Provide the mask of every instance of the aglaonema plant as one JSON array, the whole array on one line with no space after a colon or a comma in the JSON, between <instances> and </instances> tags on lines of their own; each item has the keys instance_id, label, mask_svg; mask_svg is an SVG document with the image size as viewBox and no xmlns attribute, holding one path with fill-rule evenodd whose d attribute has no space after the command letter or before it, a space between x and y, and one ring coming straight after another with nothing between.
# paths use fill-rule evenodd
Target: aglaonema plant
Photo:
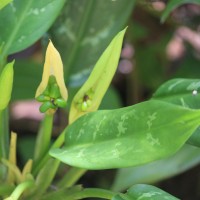
<instances>
[{"instance_id":1,"label":"aglaonema plant","mask_svg":"<svg viewBox=\"0 0 200 200\"><path fill-rule=\"evenodd\" d=\"M37 200L65 199L70 200L83 199L89 197L95 197L104 199L119 200L152 199L177 199L177 198L156 187L150 185L140 184L135 185L128 189L126 193L118 193L98 188L84 188L80 185L76 185L77 180L89 169L99 170L103 169L120 168L140 165L164 158L168 157L178 151L188 140L193 134L199 126L200 111L198 106L194 106L199 100L198 91L199 85L197 80L178 80L167 83L159 89L150 100L131 106L114 110L98 110L101 101L110 84L118 65L123 39L126 29L124 29L116 35L97 62L88 79L74 97L71 103L69 114L69 124L63 131L51 146L51 137L54 115L57 109L66 107L68 93L64 83L63 72L63 67L60 55L50 40L47 49L42 80L36 92L35 98L41 103L40 111L44 113L44 117L36 141L34 158L27 161L27 162L21 171L17 165L16 156L16 148L17 136L14 132L11 135L9 153L4 153L5 148L3 143L1 143L1 174L0 197L6 200L16 200L20 199ZM13 77L12 62L5 67L0 76L0 88L4 88L4 80L8 83L5 96L1 97L0 106L0 113L6 108L10 99L11 91L12 81L8 81L7 76ZM60 161L72 167L60 180L55 181L56 174L60 165Z\"/></svg>"},{"instance_id":2,"label":"aglaonema plant","mask_svg":"<svg viewBox=\"0 0 200 200\"><path fill-rule=\"evenodd\" d=\"M58 52L50 41L47 49L42 80L36 92L35 98L40 102L41 102L40 111L45 113L37 138L36 142L34 158L27 161L22 171L17 165L16 150L17 135L14 133L11 134L9 154L8 156L1 156L1 165L7 168L4 172L4 176L2 176L2 184L0 187L0 194L2 198L15 200L20 199L49 199L59 197L70 199L78 199L92 196L110 198L116 193L100 189L84 189L79 186L73 186L78 179L86 170L74 168L71 169L62 180L57 183L58 190L52 191L48 194L46 191L50 186L57 172L60 162L58 159L53 159L49 156L48 152L50 148L50 142L54 115L58 107L65 107L67 99L68 93L64 82L62 61ZM71 108L75 114L70 117L70 124L85 113L97 110L104 95L112 79L116 70L120 54L125 29L114 38L97 63L89 79L89 86L93 85L93 87L88 88L86 83L77 94ZM2 98L2 110L7 106L10 99L11 91L7 88L12 84L11 80L8 85L4 90L8 93L9 98L6 98L6 104L4 98ZM64 130L52 146L55 147L59 147L63 144L65 131ZM1 85L2 88L8 80L8 76L4 72L8 67L6 66L1 76L4 81ZM102 84L104 84L104 89L100 88ZM108 73L109 71L109 76L104 76ZM95 105L91 103L95 101ZM1 149L5 149L3 145ZM12 63L8 65L14 65ZM83 101L79 101L80 98Z\"/></svg>"}]
</instances>

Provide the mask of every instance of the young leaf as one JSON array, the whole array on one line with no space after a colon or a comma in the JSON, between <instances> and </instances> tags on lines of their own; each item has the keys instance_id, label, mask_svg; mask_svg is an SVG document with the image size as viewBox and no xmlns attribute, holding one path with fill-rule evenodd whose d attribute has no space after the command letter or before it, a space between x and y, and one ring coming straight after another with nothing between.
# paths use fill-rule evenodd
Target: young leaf
<instances>
[{"instance_id":1,"label":"young leaf","mask_svg":"<svg viewBox=\"0 0 200 200\"><path fill-rule=\"evenodd\" d=\"M50 41L47 47L45 59L44 67L43 71L42 80L40 84L37 89L35 97L37 98L40 95L46 92L52 98L56 98L61 97L66 101L67 101L68 95L66 86L64 81L63 66L61 58L59 53L51 41ZM46 91L47 88L50 91Z\"/></svg>"},{"instance_id":2,"label":"young leaf","mask_svg":"<svg viewBox=\"0 0 200 200\"><path fill-rule=\"evenodd\" d=\"M179 149L180 149L197 127L199 124L200 110L193 110L160 101L152 100L124 108L108 111L109 110L95 112L87 114L79 119L68 127L66 130L65 141L65 146L61 149L51 149L50 154L63 162L76 167L91 169L99 169L118 168L134 166L143 164L169 156L173 154Z\"/></svg>"},{"instance_id":3,"label":"young leaf","mask_svg":"<svg viewBox=\"0 0 200 200\"><path fill-rule=\"evenodd\" d=\"M161 18L161 22L163 23L169 15L170 13L171 12L178 7L184 4L191 3L196 4L200 4L200 0L170 0L167 4L167 5L163 13Z\"/></svg>"},{"instance_id":4,"label":"young leaf","mask_svg":"<svg viewBox=\"0 0 200 200\"><path fill-rule=\"evenodd\" d=\"M1 90L0 99L0 110L2 110L6 108L10 100L12 91L13 81L14 71L13 69L14 61L12 62L7 64L0 75L0 92Z\"/></svg>"},{"instance_id":5,"label":"young leaf","mask_svg":"<svg viewBox=\"0 0 200 200\"><path fill-rule=\"evenodd\" d=\"M126 29L124 29L116 35L107 48L103 53L99 60L97 62L94 68L87 81L86 82L77 93L74 98L71 105L69 120L70 122L71 123L81 116L87 113L88 112L96 111L101 103L102 99L108 88L116 70L118 63L122 46L123 39Z\"/></svg>"}]
</instances>

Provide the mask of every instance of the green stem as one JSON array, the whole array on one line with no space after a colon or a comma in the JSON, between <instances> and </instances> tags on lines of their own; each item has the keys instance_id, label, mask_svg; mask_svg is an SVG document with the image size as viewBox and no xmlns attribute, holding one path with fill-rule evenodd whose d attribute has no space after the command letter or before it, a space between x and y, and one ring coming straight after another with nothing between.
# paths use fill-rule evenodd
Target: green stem
<instances>
[{"instance_id":1,"label":"green stem","mask_svg":"<svg viewBox=\"0 0 200 200\"><path fill-rule=\"evenodd\" d=\"M41 162L37 163L33 169L33 175L35 176L40 170L47 162L49 158L51 158L49 154L47 152L40 161ZM57 148L61 146L64 142L65 130L64 130L56 140L51 147L52 148Z\"/></svg>"},{"instance_id":2,"label":"green stem","mask_svg":"<svg viewBox=\"0 0 200 200\"><path fill-rule=\"evenodd\" d=\"M5 159L2 159L1 161L8 169L14 173L14 176L18 184L19 183L23 180L23 178L19 169L16 165L12 163Z\"/></svg>"},{"instance_id":3,"label":"green stem","mask_svg":"<svg viewBox=\"0 0 200 200\"><path fill-rule=\"evenodd\" d=\"M61 186L71 186L77 182L77 181L87 170L79 168L71 168L70 170L64 177L59 184ZM48 162L49 158L51 158L49 154L47 153L38 164L37 164L33 170L33 174L35 177L38 173L47 162ZM63 130L63 131L53 144L51 147L52 148L58 148L64 143L65 131L66 129Z\"/></svg>"},{"instance_id":4,"label":"green stem","mask_svg":"<svg viewBox=\"0 0 200 200\"><path fill-rule=\"evenodd\" d=\"M71 186L77 182L77 180L88 170L77 168L71 168L69 172L64 177L59 184L61 186ZM43 167L48 161L51 158L49 154L47 152L36 166L35 164L35 168L33 168L33 172L32 172L35 177ZM51 147L52 148L59 148L64 142L65 135L65 131L66 129L63 130L63 131L56 140Z\"/></svg>"},{"instance_id":5,"label":"green stem","mask_svg":"<svg viewBox=\"0 0 200 200\"><path fill-rule=\"evenodd\" d=\"M98 198L107 199L111 200L114 195L115 195L117 194L113 192L108 190L95 188L87 188L89 189L85 189L79 192L74 193L66 197L68 198L65 199L68 199L72 200L70 199L76 200L86 198Z\"/></svg>"},{"instance_id":6,"label":"green stem","mask_svg":"<svg viewBox=\"0 0 200 200\"><path fill-rule=\"evenodd\" d=\"M81 176L87 171L86 169L76 168L74 168L74 167L70 169L69 172L66 173L66 174L57 185L58 188L66 187L70 187L74 185Z\"/></svg>"},{"instance_id":7,"label":"green stem","mask_svg":"<svg viewBox=\"0 0 200 200\"><path fill-rule=\"evenodd\" d=\"M36 187L34 188L33 189L28 196L29 196L29 200L36 200L40 199L39 197L44 194L47 189L48 189L52 182L55 176L57 171L60 164L60 161L52 158L50 159L49 159L45 166L40 170L35 180ZM36 194L38 195L35 195Z\"/></svg>"},{"instance_id":8,"label":"green stem","mask_svg":"<svg viewBox=\"0 0 200 200\"><path fill-rule=\"evenodd\" d=\"M23 182L17 186L10 196L4 200L18 200L22 193L27 189L33 186L34 184L34 182L32 181L27 181Z\"/></svg>"},{"instance_id":9,"label":"green stem","mask_svg":"<svg viewBox=\"0 0 200 200\"><path fill-rule=\"evenodd\" d=\"M9 133L8 116L8 110L6 109L4 110L0 110L0 161L3 158L7 159L8 158L9 144ZM0 164L0 179L4 179L6 175L6 171L7 171L5 166Z\"/></svg>"},{"instance_id":10,"label":"green stem","mask_svg":"<svg viewBox=\"0 0 200 200\"><path fill-rule=\"evenodd\" d=\"M7 158L8 154L9 144L9 131L8 114L8 110L6 109L4 110L0 110L0 158Z\"/></svg>"},{"instance_id":11,"label":"green stem","mask_svg":"<svg viewBox=\"0 0 200 200\"><path fill-rule=\"evenodd\" d=\"M37 164L37 162L43 158L47 153L49 149L51 140L51 136L53 124L53 120L54 114L45 114L44 118L41 125L37 138L35 148L36 146L35 151L34 159L36 166Z\"/></svg>"}]
</instances>

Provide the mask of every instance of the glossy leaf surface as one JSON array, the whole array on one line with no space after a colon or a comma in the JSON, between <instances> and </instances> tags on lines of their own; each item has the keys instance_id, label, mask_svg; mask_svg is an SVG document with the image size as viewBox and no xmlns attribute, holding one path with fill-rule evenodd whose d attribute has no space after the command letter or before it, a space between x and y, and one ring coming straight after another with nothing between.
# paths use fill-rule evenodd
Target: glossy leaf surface
<instances>
[{"instance_id":1,"label":"glossy leaf surface","mask_svg":"<svg viewBox=\"0 0 200 200\"><path fill-rule=\"evenodd\" d=\"M72 74L74 75L70 77L70 85L79 86L83 84L90 73L96 62L102 53L108 45L114 36L127 25L127 21L132 11L135 1L136 0L126 0L120 1L102 0L98 1L90 0L83 0L79 1L69 0L64 9L62 15L58 19L51 31L52 40L59 51L63 60L65 68L65 76L68 77Z\"/></svg>"},{"instance_id":2,"label":"glossy leaf surface","mask_svg":"<svg viewBox=\"0 0 200 200\"><path fill-rule=\"evenodd\" d=\"M155 161L151 163L146 164L142 166L138 166L129 168L119 169L115 178L114 183L112 187L112 190L117 191L122 191L126 189L135 184L142 183L151 184L184 172L192 167L196 166L200 161L200 149L189 145L184 145L184 147L180 149L177 153L168 158Z\"/></svg>"},{"instance_id":3,"label":"glossy leaf surface","mask_svg":"<svg viewBox=\"0 0 200 200\"><path fill-rule=\"evenodd\" d=\"M90 113L80 118L66 129L65 142L65 146L61 149L51 149L50 154L63 162L76 167L92 169L98 169L119 168L140 165L169 156L173 154L182 147L185 142L199 125L199 121L200 111L188 109L170 104L160 101L152 100L129 107L109 111L107 110Z\"/></svg>"},{"instance_id":4,"label":"glossy leaf surface","mask_svg":"<svg viewBox=\"0 0 200 200\"><path fill-rule=\"evenodd\" d=\"M135 185L130 188L125 195L121 194L122 195L116 195L116 196L111 199L113 200L148 200L161 200L165 199L170 200L177 200L179 199L162 190L154 186L142 184L137 184L139 185Z\"/></svg>"},{"instance_id":5,"label":"glossy leaf surface","mask_svg":"<svg viewBox=\"0 0 200 200\"><path fill-rule=\"evenodd\" d=\"M2 52L2 57L12 53L17 52L24 49L29 46L41 37L48 29L56 18L59 12L63 6L66 0L45 0L41 1L37 0L31 0L27 1L19 0L15 0L3 9L0 12L0 28L1 32L0 37L0 44L4 44Z\"/></svg>"},{"instance_id":6,"label":"glossy leaf surface","mask_svg":"<svg viewBox=\"0 0 200 200\"><path fill-rule=\"evenodd\" d=\"M171 80L170 80L161 85L154 94L152 99L156 99L168 102L175 104L180 105L187 108L199 109L200 107L200 93L197 92L200 90L200 80L198 79L173 79Z\"/></svg>"},{"instance_id":7,"label":"glossy leaf surface","mask_svg":"<svg viewBox=\"0 0 200 200\"><path fill-rule=\"evenodd\" d=\"M153 99L156 99L179 105L180 105L187 108L198 109L200 108L200 96L199 92L200 88L200 80L198 79L173 79L168 81L159 87L157 91L153 94ZM200 128L197 128L194 133L188 141L188 143L196 146L200 146Z\"/></svg>"},{"instance_id":8,"label":"glossy leaf surface","mask_svg":"<svg viewBox=\"0 0 200 200\"><path fill-rule=\"evenodd\" d=\"M191 5L191 3L196 4L200 4L200 0L171 0L167 2L167 5L163 13L161 18L161 22L164 22L171 12L178 7L184 4L190 3Z\"/></svg>"}]
</instances>

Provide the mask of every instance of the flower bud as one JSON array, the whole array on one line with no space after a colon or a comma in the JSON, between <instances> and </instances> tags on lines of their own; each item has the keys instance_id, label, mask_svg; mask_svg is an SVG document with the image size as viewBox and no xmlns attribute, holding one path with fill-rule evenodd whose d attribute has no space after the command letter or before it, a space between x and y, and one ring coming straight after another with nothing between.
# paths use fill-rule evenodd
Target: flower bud
<instances>
[{"instance_id":1,"label":"flower bud","mask_svg":"<svg viewBox=\"0 0 200 200\"><path fill-rule=\"evenodd\" d=\"M62 107L62 108L66 106L66 104L68 96L67 90L64 82L63 67L61 58L59 52L56 50L51 41L50 41L48 46L47 48L45 61L43 73L42 80L37 90L35 95L36 99L40 102L42 102L42 104L40 107L40 112L46 113L48 111L52 111L49 113L52 113L56 111L57 107Z\"/></svg>"}]
</instances>

